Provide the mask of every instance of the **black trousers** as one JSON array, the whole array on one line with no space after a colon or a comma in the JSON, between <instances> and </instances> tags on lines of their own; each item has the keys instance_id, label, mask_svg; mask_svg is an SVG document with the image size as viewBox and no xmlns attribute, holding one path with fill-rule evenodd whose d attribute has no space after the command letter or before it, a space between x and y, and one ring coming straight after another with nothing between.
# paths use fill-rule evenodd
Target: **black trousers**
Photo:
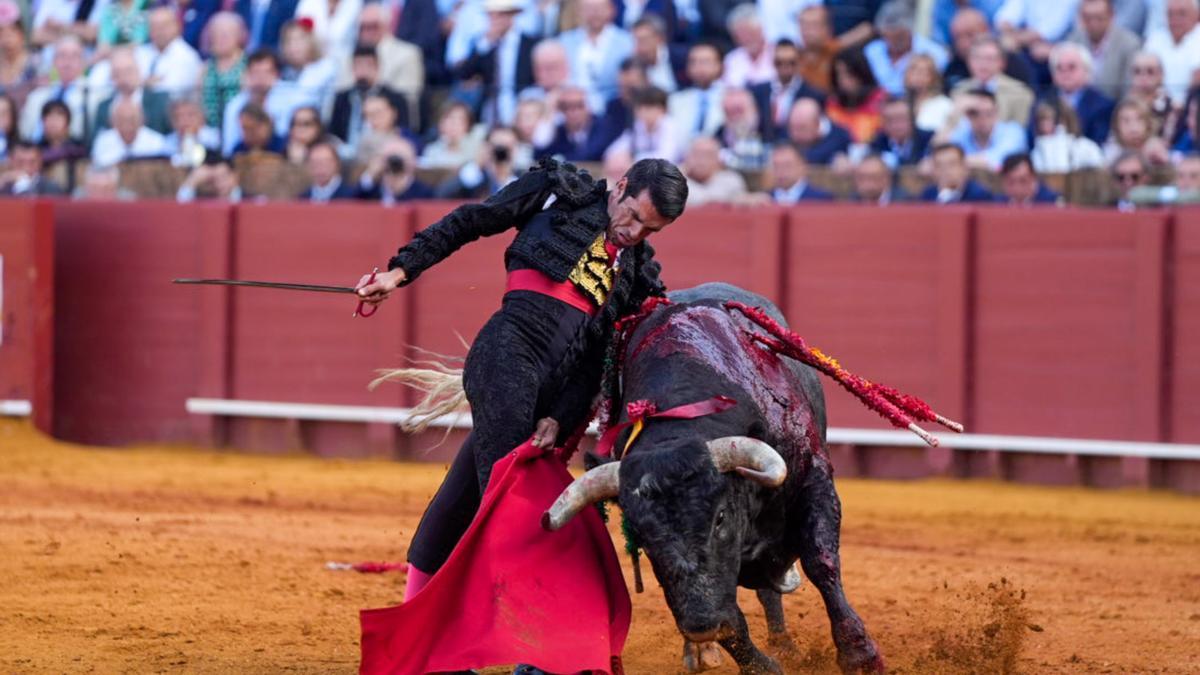
<instances>
[{"instance_id":1,"label":"black trousers","mask_svg":"<svg viewBox=\"0 0 1200 675\"><path fill-rule=\"evenodd\" d=\"M425 512L409 547L408 561L423 572L432 574L442 566L468 527L477 511L494 462L530 438L539 419L546 416L560 383L548 381L588 315L556 299L526 290L506 293L501 307L481 329L468 354L464 369L464 387L473 415L473 428L451 465L444 481Z\"/></svg>"}]
</instances>

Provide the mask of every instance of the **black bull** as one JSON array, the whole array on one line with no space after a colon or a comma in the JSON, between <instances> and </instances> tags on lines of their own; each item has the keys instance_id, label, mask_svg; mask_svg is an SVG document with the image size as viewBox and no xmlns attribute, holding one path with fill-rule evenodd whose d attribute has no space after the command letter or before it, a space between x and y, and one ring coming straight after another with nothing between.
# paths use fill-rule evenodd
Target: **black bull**
<instances>
[{"instance_id":1,"label":"black bull","mask_svg":"<svg viewBox=\"0 0 1200 675\"><path fill-rule=\"evenodd\" d=\"M754 326L722 305L731 300L761 307L782 324L783 315L768 300L727 284L707 284L671 294L673 304L650 313L629 339L622 371L625 401L651 400L661 410L722 394L738 403L727 411L690 420L650 419L623 460L594 468L565 491L548 514L548 526L559 526L591 501L616 496L637 541L644 547L678 627L691 646L691 667L696 667L696 645L716 640L746 672L779 672L779 665L755 646L735 597L738 585L756 590L765 610L773 645L788 644L780 593L798 585L793 565L797 560L825 602L841 668L845 671L882 671L883 663L876 646L844 594L840 575L839 540L841 510L825 445L826 421L824 397L816 372L804 365L772 354L746 338Z\"/></svg>"}]
</instances>

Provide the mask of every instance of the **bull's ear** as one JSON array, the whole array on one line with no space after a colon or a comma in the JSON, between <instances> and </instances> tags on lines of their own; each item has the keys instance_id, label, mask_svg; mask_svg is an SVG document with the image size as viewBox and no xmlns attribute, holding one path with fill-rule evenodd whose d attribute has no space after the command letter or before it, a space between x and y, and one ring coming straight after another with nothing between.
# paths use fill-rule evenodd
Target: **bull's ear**
<instances>
[{"instance_id":1,"label":"bull's ear","mask_svg":"<svg viewBox=\"0 0 1200 675\"><path fill-rule=\"evenodd\" d=\"M615 497L619 494L619 460L592 468L567 486L554 503L542 516L542 529L553 531L560 529L584 508L593 503Z\"/></svg>"},{"instance_id":2,"label":"bull's ear","mask_svg":"<svg viewBox=\"0 0 1200 675\"><path fill-rule=\"evenodd\" d=\"M779 487L787 477L787 466L783 459L773 447L760 440L744 436L729 436L708 441L707 446L715 465L720 472L736 471L740 475L768 487Z\"/></svg>"}]
</instances>

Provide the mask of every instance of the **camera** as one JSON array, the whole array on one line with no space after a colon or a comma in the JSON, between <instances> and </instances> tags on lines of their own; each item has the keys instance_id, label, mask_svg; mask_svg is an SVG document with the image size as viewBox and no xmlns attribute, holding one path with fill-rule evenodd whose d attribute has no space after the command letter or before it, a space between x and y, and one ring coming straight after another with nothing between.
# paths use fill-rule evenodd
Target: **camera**
<instances>
[{"instance_id":1,"label":"camera","mask_svg":"<svg viewBox=\"0 0 1200 675\"><path fill-rule=\"evenodd\" d=\"M496 163L501 164L508 162L510 158L510 148L503 146L498 146L493 148L493 158Z\"/></svg>"},{"instance_id":2,"label":"camera","mask_svg":"<svg viewBox=\"0 0 1200 675\"><path fill-rule=\"evenodd\" d=\"M396 155L391 155L386 158L386 172L396 174L403 173L405 170L405 161L403 157Z\"/></svg>"}]
</instances>

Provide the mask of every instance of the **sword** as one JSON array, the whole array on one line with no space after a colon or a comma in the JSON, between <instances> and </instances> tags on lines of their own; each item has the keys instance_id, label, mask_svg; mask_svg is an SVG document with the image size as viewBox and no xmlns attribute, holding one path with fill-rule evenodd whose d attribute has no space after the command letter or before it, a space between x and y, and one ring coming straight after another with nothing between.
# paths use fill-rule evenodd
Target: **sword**
<instances>
[{"instance_id":1,"label":"sword","mask_svg":"<svg viewBox=\"0 0 1200 675\"><path fill-rule=\"evenodd\" d=\"M333 293L358 295L356 287L293 283L221 279L192 279L182 278L172 280L175 284L198 285L238 286L301 291ZM370 317L377 311L377 307L371 307L370 312L366 311L365 303L361 298L353 315L353 317ZM377 267L372 273L369 281L373 282L378 271Z\"/></svg>"},{"instance_id":2,"label":"sword","mask_svg":"<svg viewBox=\"0 0 1200 675\"><path fill-rule=\"evenodd\" d=\"M192 279L182 278L172 280L177 284L204 285L241 286L303 291L351 294L356 294L355 288L347 286L335 286L293 283L220 279Z\"/></svg>"}]
</instances>

